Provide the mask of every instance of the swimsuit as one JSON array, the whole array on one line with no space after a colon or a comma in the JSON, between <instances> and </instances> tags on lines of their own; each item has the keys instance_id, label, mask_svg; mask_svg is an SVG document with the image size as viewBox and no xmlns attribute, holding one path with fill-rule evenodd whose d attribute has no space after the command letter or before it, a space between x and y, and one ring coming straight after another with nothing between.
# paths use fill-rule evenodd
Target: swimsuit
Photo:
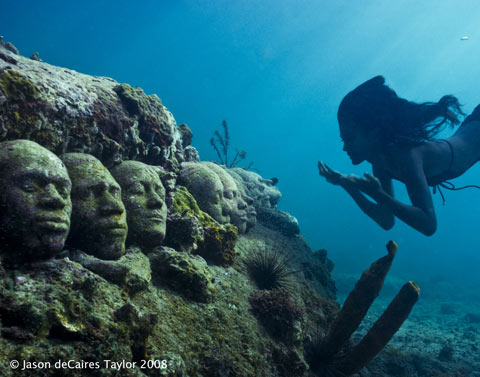
<instances>
[{"instance_id":1,"label":"swimsuit","mask_svg":"<svg viewBox=\"0 0 480 377\"><path fill-rule=\"evenodd\" d=\"M451 171L454 161L454 152L453 148L451 144L448 140L442 139L438 139L438 141L447 143L449 147L451 155L449 166L447 170L428 179L429 185L434 186L434 189L445 182L447 182L448 177L450 177L455 173Z\"/></svg>"},{"instance_id":2,"label":"swimsuit","mask_svg":"<svg viewBox=\"0 0 480 377\"><path fill-rule=\"evenodd\" d=\"M445 199L440 187L450 190L458 190L471 187L480 189L480 186L474 185L470 185L459 187L458 188L451 182L447 180L449 176L450 177L456 173L451 171L454 161L454 150L451 144L448 140L440 139L438 140L448 144L451 153L451 157L449 166L445 172L429 178L429 185L433 186L433 193L435 194L438 189L443 201L443 205L445 205ZM466 124L473 121L480 121L480 105L478 105L470 115L466 117L460 126L461 127Z\"/></svg>"}]
</instances>

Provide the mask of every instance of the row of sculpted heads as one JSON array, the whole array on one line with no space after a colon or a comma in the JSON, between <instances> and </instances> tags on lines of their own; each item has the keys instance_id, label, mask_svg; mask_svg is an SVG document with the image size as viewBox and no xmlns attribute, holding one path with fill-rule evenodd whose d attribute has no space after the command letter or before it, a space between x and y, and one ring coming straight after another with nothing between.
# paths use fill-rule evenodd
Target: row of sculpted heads
<instances>
[{"instance_id":1,"label":"row of sculpted heads","mask_svg":"<svg viewBox=\"0 0 480 377\"><path fill-rule=\"evenodd\" d=\"M40 145L28 140L15 140L0 143L0 244L2 248L2 258L8 263L49 259L61 251L65 243L102 259L118 259L125 253L125 243L149 248L159 245L165 237L167 210L165 202L165 191L156 168L138 161L124 161L109 171L100 161L91 155L80 153L67 153L60 158ZM240 232L246 232L255 222L255 210L245 193L240 191L232 178L224 169L213 163L193 163L184 167L181 176L201 208L222 224L231 222L238 227Z\"/></svg>"},{"instance_id":2,"label":"row of sculpted heads","mask_svg":"<svg viewBox=\"0 0 480 377\"><path fill-rule=\"evenodd\" d=\"M124 253L128 232L128 243L146 246L160 245L165 236L167 209L165 203L165 190L155 168L137 161L126 161L109 171L95 156L79 153L68 153L59 158L54 154L36 143L28 140L15 140L0 143L0 241L3 261L10 263L48 259L60 252L66 243L102 259L119 259Z\"/></svg>"},{"instance_id":3,"label":"row of sculpted heads","mask_svg":"<svg viewBox=\"0 0 480 377\"><path fill-rule=\"evenodd\" d=\"M230 223L236 225L240 233L245 233L256 223L256 212L253 203L253 199L249 197L241 185L237 183L227 171L220 166L212 162L189 162L182 164L182 167L179 177L179 182L189 190L195 198L200 208L211 216L221 224Z\"/></svg>"}]
</instances>

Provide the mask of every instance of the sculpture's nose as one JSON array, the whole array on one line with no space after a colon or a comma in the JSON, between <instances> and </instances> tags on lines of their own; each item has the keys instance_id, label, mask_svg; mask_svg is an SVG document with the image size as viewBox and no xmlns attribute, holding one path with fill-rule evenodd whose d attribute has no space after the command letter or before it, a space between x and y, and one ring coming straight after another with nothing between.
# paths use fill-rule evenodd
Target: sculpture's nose
<instances>
[{"instance_id":1,"label":"sculpture's nose","mask_svg":"<svg viewBox=\"0 0 480 377\"><path fill-rule=\"evenodd\" d=\"M152 190L150 194L148 195L147 204L148 208L153 209L161 209L163 206L164 202L161 196L156 192Z\"/></svg>"},{"instance_id":2,"label":"sculpture's nose","mask_svg":"<svg viewBox=\"0 0 480 377\"><path fill-rule=\"evenodd\" d=\"M43 207L53 209L59 209L63 208L66 204L66 199L61 196L56 187L53 183L50 183L45 186L42 191L42 195L40 201L40 203Z\"/></svg>"},{"instance_id":3,"label":"sculpture's nose","mask_svg":"<svg viewBox=\"0 0 480 377\"><path fill-rule=\"evenodd\" d=\"M100 207L100 213L105 216L117 215L121 215L125 210L122 203L119 198L115 197L109 190L105 190L102 199Z\"/></svg>"}]
</instances>

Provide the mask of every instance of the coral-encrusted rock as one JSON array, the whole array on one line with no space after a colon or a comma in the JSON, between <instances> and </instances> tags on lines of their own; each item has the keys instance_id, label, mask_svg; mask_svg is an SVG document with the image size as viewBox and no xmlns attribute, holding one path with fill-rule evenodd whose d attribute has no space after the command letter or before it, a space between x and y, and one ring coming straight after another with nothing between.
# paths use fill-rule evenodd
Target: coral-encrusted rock
<instances>
[{"instance_id":1,"label":"coral-encrusted rock","mask_svg":"<svg viewBox=\"0 0 480 377\"><path fill-rule=\"evenodd\" d=\"M213 295L217 291L213 283L215 279L204 259L198 256L191 256L186 253L181 253L166 247L159 247L148 255L151 263L154 282L161 285L163 284L188 298L202 302L209 302L213 300Z\"/></svg>"},{"instance_id":2,"label":"coral-encrusted rock","mask_svg":"<svg viewBox=\"0 0 480 377\"><path fill-rule=\"evenodd\" d=\"M19 55L19 52L17 48L10 42L6 42L3 40L3 36L0 36L0 47L3 47L13 53L17 55Z\"/></svg>"},{"instance_id":3,"label":"coral-encrusted rock","mask_svg":"<svg viewBox=\"0 0 480 377\"><path fill-rule=\"evenodd\" d=\"M264 326L271 336L281 340L288 344L298 343L301 338L301 328L300 323L302 319L302 311L299 306L292 298L288 290L277 289L275 290L263 290L254 292L249 299L251 307L254 314Z\"/></svg>"},{"instance_id":4,"label":"coral-encrusted rock","mask_svg":"<svg viewBox=\"0 0 480 377\"><path fill-rule=\"evenodd\" d=\"M122 376L129 377L238 376L307 377L302 342L312 338L312 329L326 331L337 308L325 257L318 260L301 236L288 237L255 221L255 207L274 210L281 194L275 186L276 179L266 180L256 174L240 170L232 180L223 167L202 162L193 165L208 166L218 179L213 188L226 198L224 212L229 215L221 224L201 210L187 188L180 185L180 162L199 162L198 153L191 144L191 132L185 124L177 127L172 116L156 96L147 96L142 90L107 78L89 76L19 56L13 45L0 41L0 141L21 138L37 142L56 154L68 152L89 152L110 169L127 159L145 162L159 175L166 192L165 200L168 213L167 233L162 245L153 244L131 247L114 260L100 260L89 247L80 247L85 254L77 253L70 244L48 261L29 261L20 265L0 263L0 365L9 360L52 363L50 368L22 370L2 368L0 374L5 377L57 375L75 377L87 375L107 377ZM267 247L295 256L295 270L300 270L310 260L310 270L292 275L292 297L302 313L302 322L282 305L275 307L270 300L262 299L264 316L253 314L249 298L256 289L241 261L256 250ZM60 361L86 362L97 366L63 370L52 365ZM111 363L136 363L136 368L114 368ZM108 193L119 198L120 190L110 184ZM82 233L81 237L99 233L97 226ZM275 331L263 331L272 317ZM150 185L138 175L138 180L147 191ZM109 182L101 178L99 187L105 188ZM18 253L18 248L8 247L5 252ZM96 223L97 214L88 221ZM286 298L283 294L273 302ZM319 276L317 266L323 269Z\"/></svg>"},{"instance_id":5,"label":"coral-encrusted rock","mask_svg":"<svg viewBox=\"0 0 480 377\"><path fill-rule=\"evenodd\" d=\"M71 258L89 270L124 289L131 295L133 295L147 288L151 279L151 273L149 259L137 248L131 248L117 261L107 261L99 259L79 251L72 251Z\"/></svg>"},{"instance_id":6,"label":"coral-encrusted rock","mask_svg":"<svg viewBox=\"0 0 480 377\"><path fill-rule=\"evenodd\" d=\"M221 225L206 213L201 210L193 197L185 187L179 186L174 193L173 204L171 209L171 213L167 222L167 236L164 243L179 250L192 252L200 255L210 263L224 266L233 264L235 255L235 243L238 237L238 232L235 226L229 224Z\"/></svg>"},{"instance_id":7,"label":"coral-encrusted rock","mask_svg":"<svg viewBox=\"0 0 480 377\"><path fill-rule=\"evenodd\" d=\"M261 222L266 226L272 229L280 231L283 235L292 236L300 233L300 231L297 219L293 216L286 212L273 208L258 208L257 211L257 219Z\"/></svg>"},{"instance_id":8,"label":"coral-encrusted rock","mask_svg":"<svg viewBox=\"0 0 480 377\"><path fill-rule=\"evenodd\" d=\"M23 57L0 45L0 141L22 138L35 141L50 150L58 154L66 152L84 152L92 154L98 158L108 167L124 159L135 159L175 170L183 159L183 148L182 133L189 139L188 132L178 128L172 115L163 105L156 95L146 95L140 88L133 88L126 84L120 84L110 78L90 76Z\"/></svg>"},{"instance_id":9,"label":"coral-encrusted rock","mask_svg":"<svg viewBox=\"0 0 480 377\"><path fill-rule=\"evenodd\" d=\"M21 342L36 339L29 349L30 355L26 359L34 356L49 360L51 356L57 355L61 348L49 342L56 340L72 339L89 342L94 346L99 344L116 332L115 325L111 319L113 308L122 302L120 291L110 290L107 283L78 264L67 259L63 259L29 265L23 270L17 270L14 275L8 277L6 285L10 289L0 289L0 315L2 319L3 335ZM130 351L127 343L115 351L119 357L123 352L124 357L130 358ZM105 347L105 353L109 352ZM76 351L81 352L80 348Z\"/></svg>"}]
</instances>

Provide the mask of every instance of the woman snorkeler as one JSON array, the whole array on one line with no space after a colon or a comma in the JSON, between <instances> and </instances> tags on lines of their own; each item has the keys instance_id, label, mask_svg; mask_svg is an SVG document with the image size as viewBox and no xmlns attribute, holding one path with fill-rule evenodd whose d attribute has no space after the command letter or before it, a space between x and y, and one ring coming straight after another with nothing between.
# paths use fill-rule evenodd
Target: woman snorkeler
<instances>
[{"instance_id":1,"label":"woman snorkeler","mask_svg":"<svg viewBox=\"0 0 480 377\"><path fill-rule=\"evenodd\" d=\"M322 162L318 162L319 173L330 183L343 187L361 209L365 213L386 230L393 228L395 216L426 236L432 236L437 228L437 221L429 186L433 186L435 191L439 186L456 189L451 183L446 181L460 176L480 159L480 104L463 122L454 135L446 139L433 138L446 125L454 127L460 123L458 117L464 114L456 97L449 95L444 96L437 102L430 102L419 104L401 98L385 84L385 79L381 76L377 76L362 84L346 95L340 104L337 115L340 129L340 135L344 145L343 150L347 152L353 164L357 165L366 160L372 164L372 174L365 173L363 177L342 174L333 170ZM403 204L394 198L392 178L404 182L412 205ZM369 200L365 194L375 201Z\"/></svg>"}]
</instances>

